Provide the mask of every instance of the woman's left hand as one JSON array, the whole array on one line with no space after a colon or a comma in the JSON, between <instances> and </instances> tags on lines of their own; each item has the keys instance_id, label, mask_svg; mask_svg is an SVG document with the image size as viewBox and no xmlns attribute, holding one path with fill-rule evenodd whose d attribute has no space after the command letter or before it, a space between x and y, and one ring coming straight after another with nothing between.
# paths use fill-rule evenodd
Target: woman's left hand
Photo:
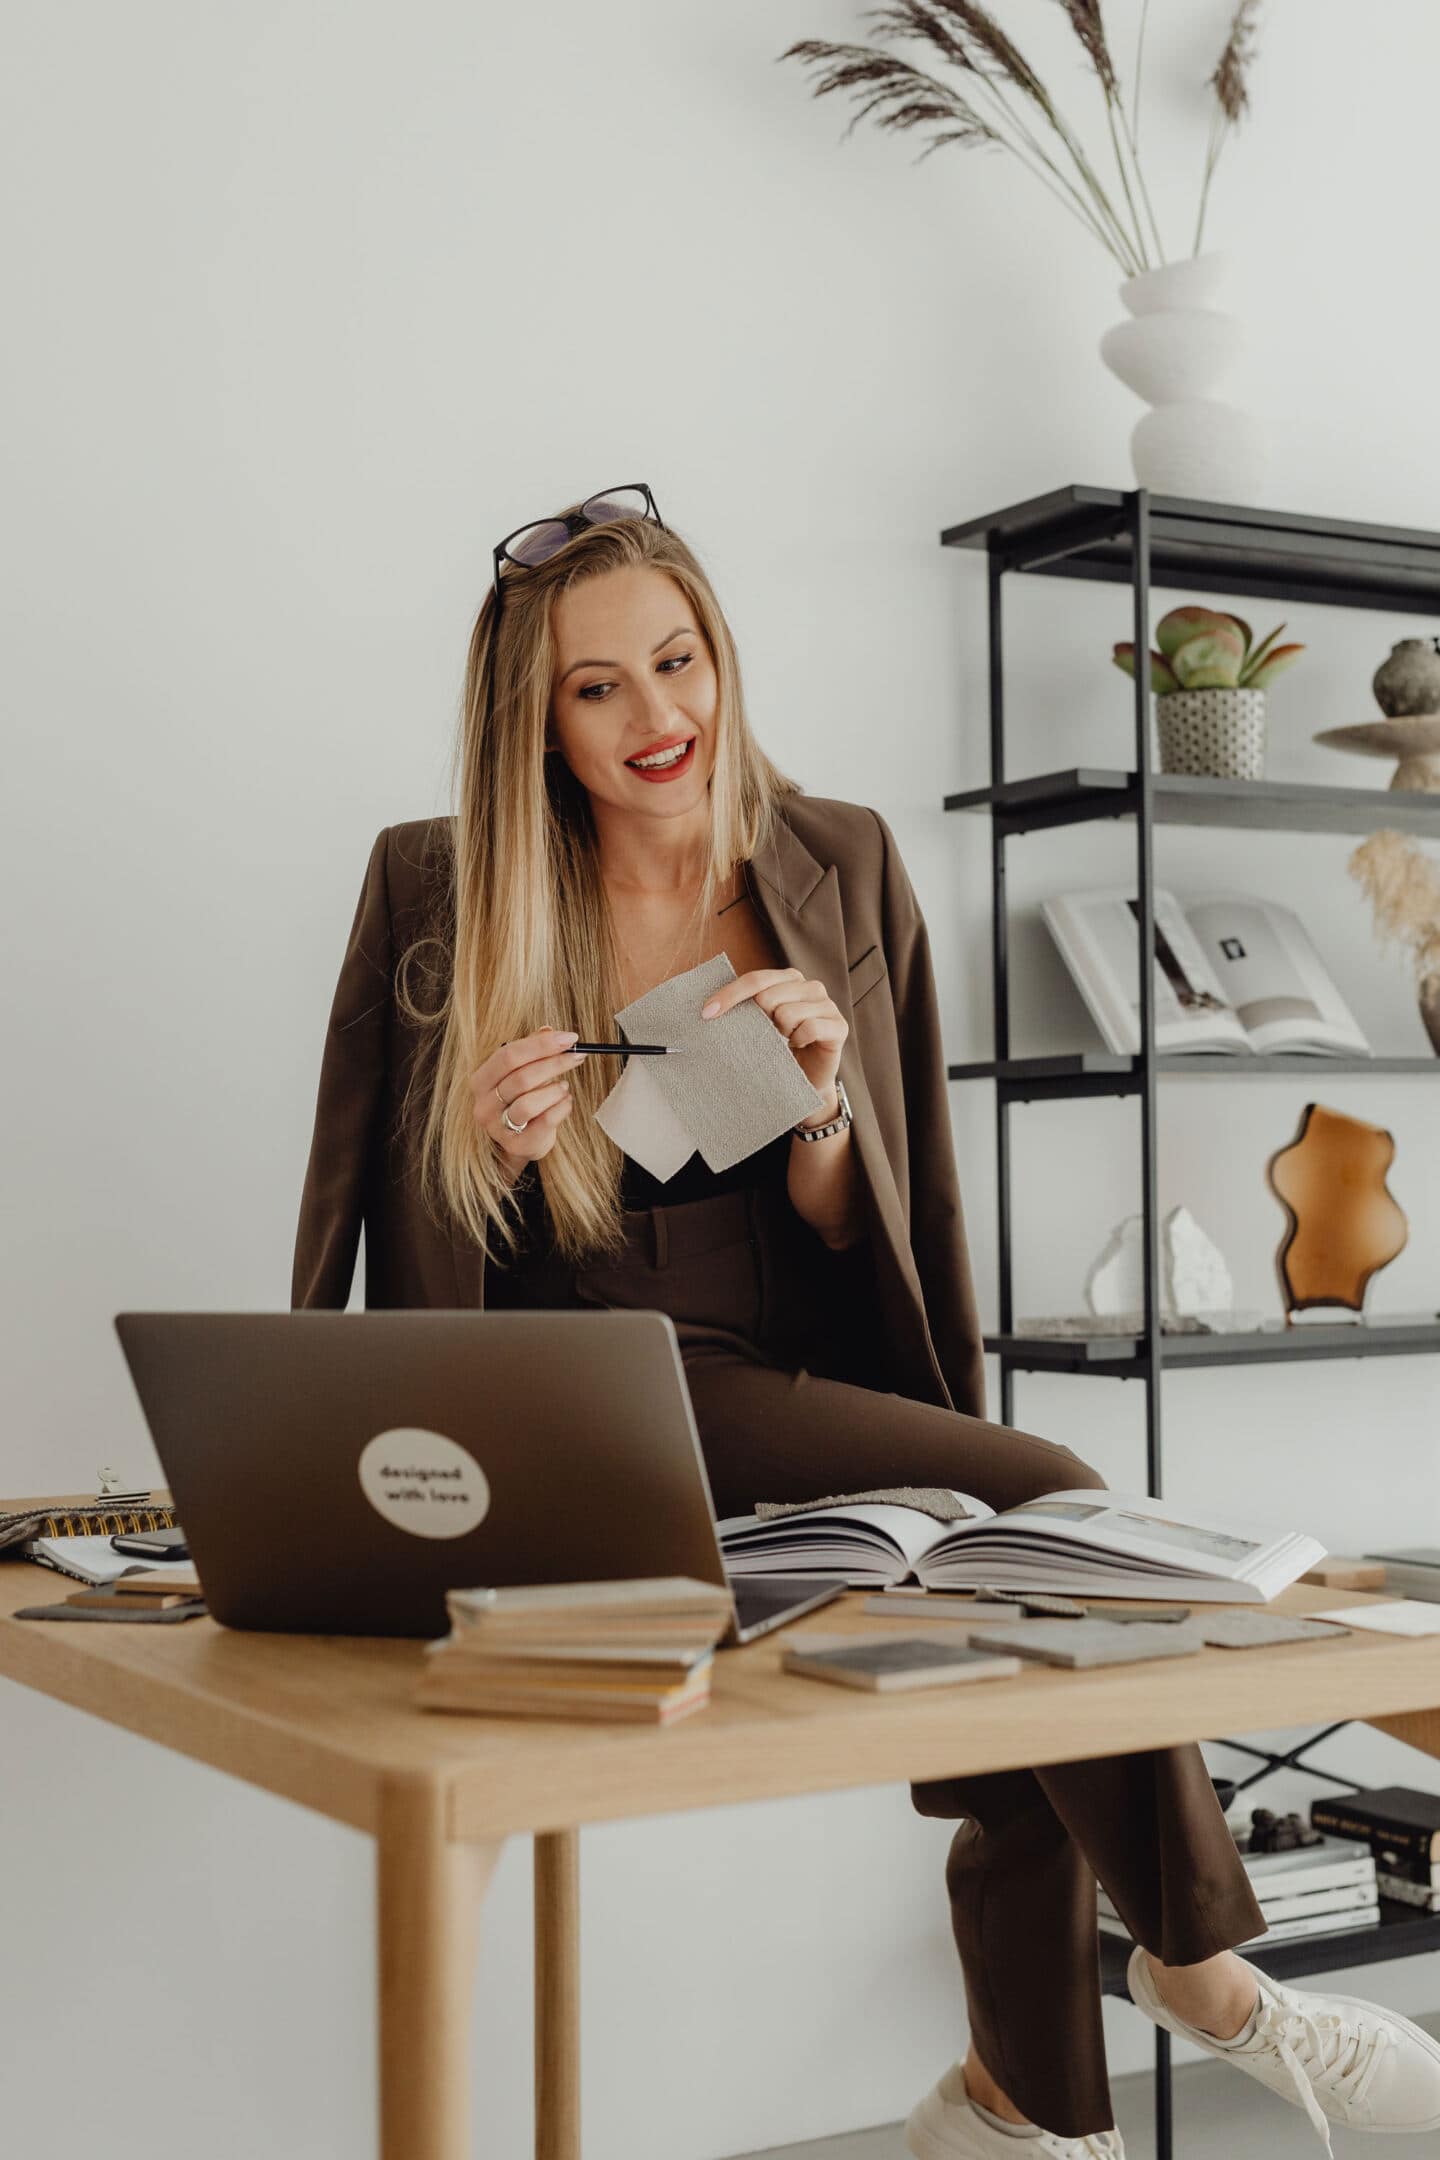
<instances>
[{"instance_id":1,"label":"woman's left hand","mask_svg":"<svg viewBox=\"0 0 1440 2160\"><path fill-rule=\"evenodd\" d=\"M830 1101L836 1100L835 1083L843 1047L849 1033L848 1024L821 982L805 979L799 969L757 970L743 974L717 992L702 1008L702 1018L713 1019L751 998L764 1011L782 1035L811 1085Z\"/></svg>"}]
</instances>

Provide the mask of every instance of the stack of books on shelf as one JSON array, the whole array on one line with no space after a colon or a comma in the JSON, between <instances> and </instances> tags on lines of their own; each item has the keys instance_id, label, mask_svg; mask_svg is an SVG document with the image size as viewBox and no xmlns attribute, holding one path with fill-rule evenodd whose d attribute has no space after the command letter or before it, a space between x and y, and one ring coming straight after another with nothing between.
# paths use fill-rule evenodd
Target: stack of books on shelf
<instances>
[{"instance_id":1,"label":"stack of books on shelf","mask_svg":"<svg viewBox=\"0 0 1440 2160\"><path fill-rule=\"evenodd\" d=\"M679 1577L450 1590L446 1596L450 1633L427 1648L416 1693L419 1704L430 1709L514 1717L529 1716L670 1724L701 1709L709 1702L713 1650L731 1622L732 1606L728 1590L692 1579Z\"/></svg>"},{"instance_id":2,"label":"stack of books on shelf","mask_svg":"<svg viewBox=\"0 0 1440 2160\"><path fill-rule=\"evenodd\" d=\"M1241 1843L1241 1855L1267 1925L1264 1933L1254 1938L1254 1944L1271 1944L1294 1938L1375 1926L1380 1918L1375 1860L1370 1853L1344 1840L1327 1836L1314 1843L1285 1850L1249 1851ZM1128 1931L1103 1889L1099 1891L1098 1922L1102 1932L1127 1937Z\"/></svg>"},{"instance_id":3,"label":"stack of books on shelf","mask_svg":"<svg viewBox=\"0 0 1440 2160\"><path fill-rule=\"evenodd\" d=\"M1402 1787L1388 1787L1316 1800L1311 1807L1312 1824L1330 1837L1364 1847L1374 1859L1379 1895L1430 1912L1440 1911L1440 1795Z\"/></svg>"}]
</instances>

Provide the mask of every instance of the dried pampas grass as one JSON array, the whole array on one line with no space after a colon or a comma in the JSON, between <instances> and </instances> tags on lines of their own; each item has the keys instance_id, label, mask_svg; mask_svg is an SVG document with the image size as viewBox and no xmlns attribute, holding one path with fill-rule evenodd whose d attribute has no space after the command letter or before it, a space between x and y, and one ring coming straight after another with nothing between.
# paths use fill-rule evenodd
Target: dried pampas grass
<instances>
[{"instance_id":1,"label":"dried pampas grass","mask_svg":"<svg viewBox=\"0 0 1440 2160\"><path fill-rule=\"evenodd\" d=\"M925 44L963 77L960 90L869 45L802 39L777 57L816 66L815 97L847 90L862 99L845 135L867 114L885 129L937 128L921 159L944 144L1008 150L1112 256L1128 278L1169 260L1145 182L1138 151L1140 77L1149 0L1142 0L1129 110L1104 25L1101 0L1058 0L1099 84L1118 186L1118 198L1032 64L981 0L893 0L862 11L881 39ZM1214 94L1193 251L1199 253L1211 183L1225 140L1250 108L1248 73L1255 56L1255 33L1261 0L1238 0L1220 58L1205 87Z\"/></svg>"},{"instance_id":2,"label":"dried pampas grass","mask_svg":"<svg viewBox=\"0 0 1440 2160\"><path fill-rule=\"evenodd\" d=\"M1414 840L1389 829L1376 832L1353 851L1347 866L1373 904L1376 930L1408 947L1417 982L1440 973L1440 865L1426 856Z\"/></svg>"}]
</instances>

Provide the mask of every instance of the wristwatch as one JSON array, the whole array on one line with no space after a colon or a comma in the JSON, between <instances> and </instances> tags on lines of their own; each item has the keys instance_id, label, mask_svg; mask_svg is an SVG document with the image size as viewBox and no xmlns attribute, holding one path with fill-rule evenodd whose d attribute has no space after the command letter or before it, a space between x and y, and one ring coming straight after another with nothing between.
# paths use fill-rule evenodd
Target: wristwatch
<instances>
[{"instance_id":1,"label":"wristwatch","mask_svg":"<svg viewBox=\"0 0 1440 2160\"><path fill-rule=\"evenodd\" d=\"M840 1113L835 1119L816 1128L807 1128L803 1125L796 1125L792 1130L794 1137L808 1143L821 1141L840 1133L852 1124L852 1113L850 1103L843 1082L837 1077L835 1085Z\"/></svg>"}]
</instances>

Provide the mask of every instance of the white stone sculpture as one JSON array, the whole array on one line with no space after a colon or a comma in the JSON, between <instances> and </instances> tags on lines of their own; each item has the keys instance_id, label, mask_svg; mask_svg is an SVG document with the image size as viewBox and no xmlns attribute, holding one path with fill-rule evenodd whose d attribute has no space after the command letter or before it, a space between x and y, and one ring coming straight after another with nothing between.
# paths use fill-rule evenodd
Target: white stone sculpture
<instances>
[{"instance_id":1,"label":"white stone sculpture","mask_svg":"<svg viewBox=\"0 0 1440 2160\"><path fill-rule=\"evenodd\" d=\"M1233 1285L1224 1256L1183 1204L1163 1218L1160 1233L1160 1298L1162 1314L1204 1318L1232 1311ZM1142 1216L1131 1215L1117 1225L1088 1275L1085 1294L1089 1310L1098 1315L1132 1315L1144 1306Z\"/></svg>"}]
</instances>

